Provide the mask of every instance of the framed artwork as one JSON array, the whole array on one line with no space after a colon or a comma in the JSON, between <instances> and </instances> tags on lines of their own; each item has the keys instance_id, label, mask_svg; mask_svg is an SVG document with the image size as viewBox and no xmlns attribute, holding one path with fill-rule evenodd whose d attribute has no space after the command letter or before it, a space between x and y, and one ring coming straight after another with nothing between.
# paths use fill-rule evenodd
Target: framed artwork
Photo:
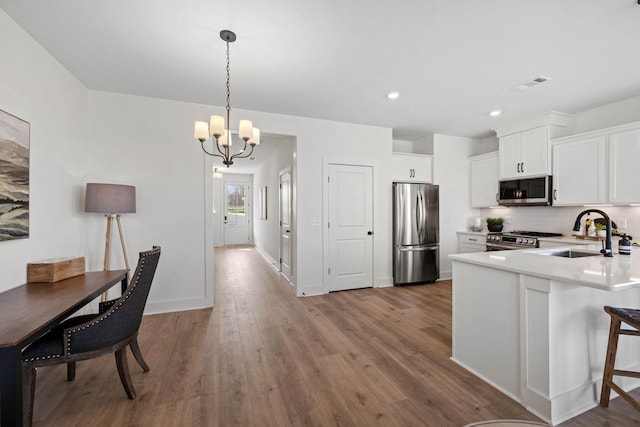
<instances>
[{"instance_id":1,"label":"framed artwork","mask_svg":"<svg viewBox=\"0 0 640 427\"><path fill-rule=\"evenodd\" d=\"M0 241L17 239L29 237L29 174L30 152L30 124L0 109Z\"/></svg>"},{"instance_id":2,"label":"framed artwork","mask_svg":"<svg viewBox=\"0 0 640 427\"><path fill-rule=\"evenodd\" d=\"M267 186L264 186L260 191L259 199L260 207L260 219L264 219L266 220L268 218L267 213Z\"/></svg>"}]
</instances>

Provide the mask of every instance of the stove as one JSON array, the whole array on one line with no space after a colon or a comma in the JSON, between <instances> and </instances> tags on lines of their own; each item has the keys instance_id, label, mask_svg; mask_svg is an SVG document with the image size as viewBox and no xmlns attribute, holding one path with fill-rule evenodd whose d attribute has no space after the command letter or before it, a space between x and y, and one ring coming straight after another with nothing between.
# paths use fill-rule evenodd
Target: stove
<instances>
[{"instance_id":1,"label":"stove","mask_svg":"<svg viewBox=\"0 0 640 427\"><path fill-rule=\"evenodd\" d=\"M562 237L563 235L559 233L554 233L530 231L512 231L510 232L488 233L486 239L486 247L487 251L512 250L516 249L537 248L539 247L539 238L550 237Z\"/></svg>"}]
</instances>

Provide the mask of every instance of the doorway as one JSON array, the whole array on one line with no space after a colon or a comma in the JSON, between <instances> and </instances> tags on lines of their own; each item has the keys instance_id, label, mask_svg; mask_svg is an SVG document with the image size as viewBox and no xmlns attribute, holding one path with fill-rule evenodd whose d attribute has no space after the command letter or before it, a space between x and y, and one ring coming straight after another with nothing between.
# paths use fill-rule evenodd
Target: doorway
<instances>
[{"instance_id":1,"label":"doorway","mask_svg":"<svg viewBox=\"0 0 640 427\"><path fill-rule=\"evenodd\" d=\"M224 245L241 244L246 244L251 242L251 217L252 213L251 208L251 187L247 182L231 181L225 181L223 186L224 208L223 214L224 240Z\"/></svg>"},{"instance_id":2,"label":"doorway","mask_svg":"<svg viewBox=\"0 0 640 427\"><path fill-rule=\"evenodd\" d=\"M327 236L328 264L326 277L329 291L335 291L360 288L373 286L373 167L364 165L334 164L328 164L327 189L327 207L328 211Z\"/></svg>"},{"instance_id":3,"label":"doorway","mask_svg":"<svg viewBox=\"0 0 640 427\"><path fill-rule=\"evenodd\" d=\"M291 242L291 222L292 202L291 172L289 167L280 172L279 177L280 221L279 219L280 231L280 271L289 282L292 282L291 251L292 247Z\"/></svg>"}]
</instances>

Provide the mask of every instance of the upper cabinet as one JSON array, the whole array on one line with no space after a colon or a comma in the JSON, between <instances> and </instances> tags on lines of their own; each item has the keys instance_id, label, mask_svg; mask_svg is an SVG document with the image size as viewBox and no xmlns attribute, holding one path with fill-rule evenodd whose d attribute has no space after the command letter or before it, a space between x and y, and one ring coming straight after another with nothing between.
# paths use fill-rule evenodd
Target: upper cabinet
<instances>
[{"instance_id":1,"label":"upper cabinet","mask_svg":"<svg viewBox=\"0 0 640 427\"><path fill-rule=\"evenodd\" d=\"M547 126L540 127L521 132L503 137L499 139L500 169L500 179L545 175L550 174L549 150L548 146L549 140Z\"/></svg>"},{"instance_id":2,"label":"upper cabinet","mask_svg":"<svg viewBox=\"0 0 640 427\"><path fill-rule=\"evenodd\" d=\"M433 164L433 156L429 155L397 153L393 153L392 158L392 178L394 182L412 182L431 183L433 180L432 174Z\"/></svg>"},{"instance_id":3,"label":"upper cabinet","mask_svg":"<svg viewBox=\"0 0 640 427\"><path fill-rule=\"evenodd\" d=\"M606 204L606 140L605 136L569 137L560 142L552 144L553 172L553 205L560 206L566 206L590 204Z\"/></svg>"},{"instance_id":4,"label":"upper cabinet","mask_svg":"<svg viewBox=\"0 0 640 427\"><path fill-rule=\"evenodd\" d=\"M566 126L569 116L562 113L552 112L523 123L501 128L495 130L499 139L499 179L511 179L547 175L551 175L551 155L549 143L553 134L559 127Z\"/></svg>"},{"instance_id":5,"label":"upper cabinet","mask_svg":"<svg viewBox=\"0 0 640 427\"><path fill-rule=\"evenodd\" d=\"M609 166L610 170L609 179L609 201L613 204L636 204L640 203L640 186L637 181L637 174L638 162L640 159L640 123L635 123L637 128L609 134Z\"/></svg>"},{"instance_id":6,"label":"upper cabinet","mask_svg":"<svg viewBox=\"0 0 640 427\"><path fill-rule=\"evenodd\" d=\"M640 204L640 186L637 185L635 169L637 161L640 157L640 121L628 124L552 140L553 170L553 205L558 206L586 205L595 204L612 204L617 205Z\"/></svg>"},{"instance_id":7,"label":"upper cabinet","mask_svg":"<svg viewBox=\"0 0 640 427\"><path fill-rule=\"evenodd\" d=\"M474 156L469 158L470 181L470 206L476 208L484 208L498 205L497 199L499 175L498 170L499 159L498 158L498 151L490 153Z\"/></svg>"}]
</instances>

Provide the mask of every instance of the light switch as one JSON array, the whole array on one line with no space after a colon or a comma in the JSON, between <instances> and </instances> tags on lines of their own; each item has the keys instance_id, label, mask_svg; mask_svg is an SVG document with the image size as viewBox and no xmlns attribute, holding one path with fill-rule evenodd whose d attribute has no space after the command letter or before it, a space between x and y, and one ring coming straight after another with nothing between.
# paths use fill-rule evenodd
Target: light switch
<instances>
[{"instance_id":1,"label":"light switch","mask_svg":"<svg viewBox=\"0 0 640 427\"><path fill-rule=\"evenodd\" d=\"M319 218L312 218L311 221L311 226L314 227L320 227L321 225L321 219Z\"/></svg>"}]
</instances>

